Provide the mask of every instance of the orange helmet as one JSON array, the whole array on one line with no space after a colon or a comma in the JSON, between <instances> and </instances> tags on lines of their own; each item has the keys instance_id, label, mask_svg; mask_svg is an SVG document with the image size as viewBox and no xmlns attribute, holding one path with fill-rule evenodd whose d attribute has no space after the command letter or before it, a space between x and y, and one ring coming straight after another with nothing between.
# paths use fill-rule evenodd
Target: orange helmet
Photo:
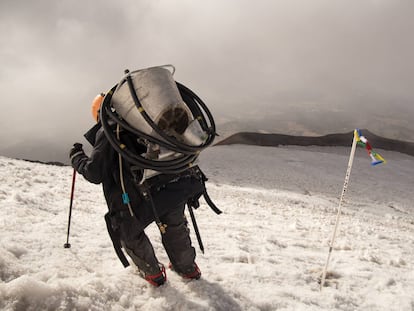
<instances>
[{"instance_id":1,"label":"orange helmet","mask_svg":"<svg viewBox=\"0 0 414 311\"><path fill-rule=\"evenodd\" d=\"M105 95L106 94L102 93L98 95L97 95L94 99L92 103L92 115L95 121L98 122L99 118L99 111L102 103L105 96Z\"/></svg>"}]
</instances>

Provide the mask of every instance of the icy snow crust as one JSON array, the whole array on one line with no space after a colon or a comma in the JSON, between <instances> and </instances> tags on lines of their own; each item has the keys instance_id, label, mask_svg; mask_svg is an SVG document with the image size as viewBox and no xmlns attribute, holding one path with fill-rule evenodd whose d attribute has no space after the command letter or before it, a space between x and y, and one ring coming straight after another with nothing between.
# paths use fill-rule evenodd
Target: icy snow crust
<instances>
[{"instance_id":1,"label":"icy snow crust","mask_svg":"<svg viewBox=\"0 0 414 311\"><path fill-rule=\"evenodd\" d=\"M200 165L210 179L207 185L211 197L224 213L216 216L202 200L196 215L206 250L204 255L198 251L197 260L203 274L201 280L187 282L168 269L168 284L156 289L139 277L133 267L124 269L114 253L103 219L106 207L100 186L88 183L81 176L77 176L70 237L71 248L65 250L72 168L43 165L0 157L0 310L7 310L408 310L414 310L414 213L413 208L414 158L402 154L377 150L389 163L373 168L364 150L358 149L328 271L326 287L320 292L318 283L328 252L328 242L333 230L340 193L342 189L350 148L299 148L295 147L277 148L232 145L213 147L203 152ZM147 229L160 261L169 264L156 227L152 225ZM198 249L196 238L192 235L194 246Z\"/></svg>"}]
</instances>

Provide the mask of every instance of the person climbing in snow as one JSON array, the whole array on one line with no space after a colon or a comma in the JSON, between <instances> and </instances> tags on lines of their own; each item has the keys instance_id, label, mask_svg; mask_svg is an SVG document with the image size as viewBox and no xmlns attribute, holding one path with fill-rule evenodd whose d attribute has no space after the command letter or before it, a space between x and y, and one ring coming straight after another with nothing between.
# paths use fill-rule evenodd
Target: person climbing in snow
<instances>
[{"instance_id":1,"label":"person climbing in snow","mask_svg":"<svg viewBox=\"0 0 414 311\"><path fill-rule=\"evenodd\" d=\"M151 223L155 220L160 230L163 244L170 261L169 267L185 279L200 279L201 273L195 261L196 253L191 241L184 210L187 203L189 209L199 207L198 199L202 194L211 207L219 214L220 212L207 196L204 183L207 179L198 167L187 164L181 170L168 169L152 175L147 173L154 171L143 168L142 162L136 163L123 153L124 149L134 153L146 164L149 158L148 154L153 153L154 144L148 144L148 135L138 136L136 132L119 127L120 120L106 120L106 113L112 114L115 108L104 109L105 101L115 101L113 92L116 86L106 96L102 93L94 99L92 107L93 118L97 123L85 136L94 147L89 157L85 154L82 144L75 143L69 153L71 163L74 169L90 182L103 185L103 191L109 210L105 217L108 230L116 252L124 266L128 267L129 263L122 250L123 249L137 267L144 279L154 286L159 286L165 283L167 278L165 267L157 259L152 244L144 230ZM177 115L169 111L163 115L157 124L170 134L179 132L184 136L183 131L190 123L186 115L184 119L181 112ZM164 71L156 69L143 72L148 75L134 82L146 82L151 77L147 92L166 92L163 85L157 85L157 75L165 75ZM205 145L210 144L212 139L204 139ZM112 143L115 136L117 143ZM188 94L181 91L188 98ZM214 133L214 121L212 128ZM193 219L192 209L190 212ZM161 162L150 162L158 164ZM143 109L139 109L141 114Z\"/></svg>"}]
</instances>

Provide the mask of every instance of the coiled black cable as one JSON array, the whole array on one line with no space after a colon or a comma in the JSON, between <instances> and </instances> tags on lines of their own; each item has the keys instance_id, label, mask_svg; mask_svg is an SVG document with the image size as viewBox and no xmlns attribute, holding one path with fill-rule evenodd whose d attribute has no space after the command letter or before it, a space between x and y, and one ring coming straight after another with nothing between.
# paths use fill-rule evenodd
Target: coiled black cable
<instances>
[{"instance_id":1,"label":"coiled black cable","mask_svg":"<svg viewBox=\"0 0 414 311\"><path fill-rule=\"evenodd\" d=\"M212 144L216 135L216 130L213 117L209 110L202 100L193 92L188 88L181 84L176 82L179 91L185 103L188 107L193 115L193 117L199 121L202 128L207 134L207 139L201 144L197 146L189 145L177 140L175 137L169 136L161 130L144 110L136 94L131 76L127 74L124 83L127 83L136 107L141 113L144 119L162 139L157 138L147 134L133 127L120 117L113 108L111 104L112 95L119 85L116 85L106 94L100 110L100 119L105 135L112 146L124 159L130 163L143 169L149 169L167 174L174 174L183 172L190 167L198 157L201 151ZM122 129L130 132L139 138L145 140L147 144L156 144L178 154L174 159L149 159L142 155L134 153L122 142L117 138L114 132L114 128L110 123L110 119L114 124L118 124Z\"/></svg>"}]
</instances>

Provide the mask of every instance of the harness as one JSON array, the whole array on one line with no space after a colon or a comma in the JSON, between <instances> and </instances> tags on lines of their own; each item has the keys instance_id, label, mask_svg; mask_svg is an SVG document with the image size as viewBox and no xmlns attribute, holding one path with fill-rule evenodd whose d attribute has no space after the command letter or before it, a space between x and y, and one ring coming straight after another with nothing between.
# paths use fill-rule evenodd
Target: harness
<instances>
[{"instance_id":1,"label":"harness","mask_svg":"<svg viewBox=\"0 0 414 311\"><path fill-rule=\"evenodd\" d=\"M157 175L136 186L140 194L144 201L140 203L139 209L151 209L156 223L161 233L164 234L168 229L166 225L161 222L156 206L158 205L154 202L154 198L161 199L163 195L163 190L172 185L183 182L187 182L192 184L199 183L194 187L195 191L187 198L185 203L188 209L197 239L200 249L204 254L204 247L194 213L194 209L199 208L200 204L199 200L202 196L210 208L218 215L223 213L212 201L208 194L205 183L208 179L198 166L194 166L179 174L163 175ZM108 212L105 217L107 228L113 244L116 254L126 268L129 264L122 250L119 233L113 228L112 217ZM136 217L131 215L129 210L125 210L118 213L118 217L122 218L129 217Z\"/></svg>"}]
</instances>

